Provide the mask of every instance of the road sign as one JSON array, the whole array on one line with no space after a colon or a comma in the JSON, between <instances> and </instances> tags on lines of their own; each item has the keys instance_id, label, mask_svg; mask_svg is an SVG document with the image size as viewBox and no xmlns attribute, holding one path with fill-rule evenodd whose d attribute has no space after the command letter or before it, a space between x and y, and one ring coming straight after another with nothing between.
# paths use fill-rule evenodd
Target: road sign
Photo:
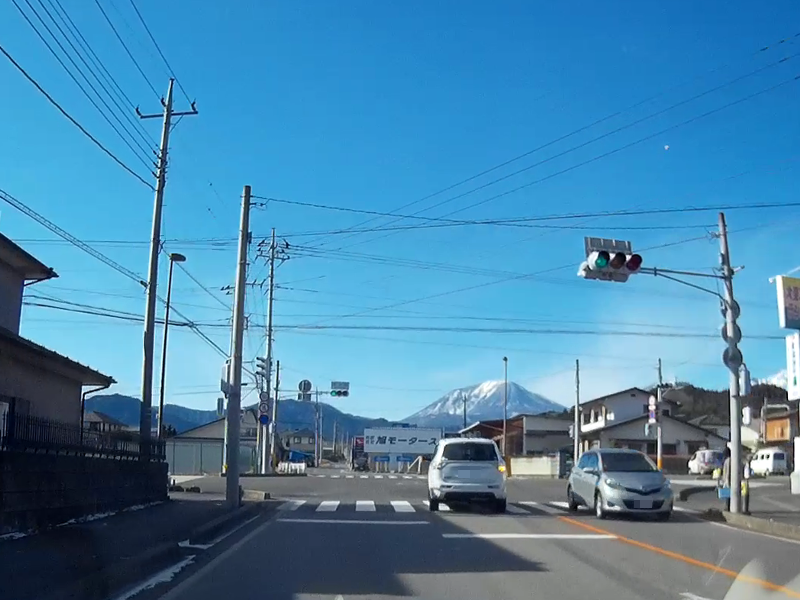
<instances>
[{"instance_id":1,"label":"road sign","mask_svg":"<svg viewBox=\"0 0 800 600\"><path fill-rule=\"evenodd\" d=\"M259 394L259 398L261 402L268 402L270 398L269 392L265 391L261 391Z\"/></svg>"},{"instance_id":2,"label":"road sign","mask_svg":"<svg viewBox=\"0 0 800 600\"><path fill-rule=\"evenodd\" d=\"M298 390L303 393L306 394L310 392L312 388L312 382L308 380L304 379L305 380L300 381L298 386Z\"/></svg>"},{"instance_id":3,"label":"road sign","mask_svg":"<svg viewBox=\"0 0 800 600\"><path fill-rule=\"evenodd\" d=\"M726 348L723 353L723 363L729 367L738 371L743 362L743 356L741 352L738 348L734 347L731 353L730 348Z\"/></svg>"},{"instance_id":4,"label":"road sign","mask_svg":"<svg viewBox=\"0 0 800 600\"><path fill-rule=\"evenodd\" d=\"M648 424L654 424L658 421L658 417L657 410L658 412L657 402L657 398L651 394L648 401Z\"/></svg>"},{"instance_id":5,"label":"road sign","mask_svg":"<svg viewBox=\"0 0 800 600\"><path fill-rule=\"evenodd\" d=\"M269 423L269 416L266 414L261 414L259 417L259 423L262 425L268 425Z\"/></svg>"},{"instance_id":6,"label":"road sign","mask_svg":"<svg viewBox=\"0 0 800 600\"><path fill-rule=\"evenodd\" d=\"M262 414L268 414L269 412L269 403L267 402L261 402L259 405L259 412Z\"/></svg>"},{"instance_id":7,"label":"road sign","mask_svg":"<svg viewBox=\"0 0 800 600\"><path fill-rule=\"evenodd\" d=\"M311 395L312 394L308 393L299 392L297 396L297 400L300 401L311 401Z\"/></svg>"},{"instance_id":8,"label":"road sign","mask_svg":"<svg viewBox=\"0 0 800 600\"><path fill-rule=\"evenodd\" d=\"M777 283L779 318L779 327L786 329L800 329L800 279L783 276L776 277Z\"/></svg>"},{"instance_id":9,"label":"road sign","mask_svg":"<svg viewBox=\"0 0 800 600\"><path fill-rule=\"evenodd\" d=\"M739 319L741 310L739 304L735 300L731 303L731 307L733 314L734 320ZM720 302L720 312L723 318L727 318L727 305L726 301L721 299Z\"/></svg>"},{"instance_id":10,"label":"road sign","mask_svg":"<svg viewBox=\"0 0 800 600\"><path fill-rule=\"evenodd\" d=\"M788 398L790 401L800 399L800 333L795 333L786 337L787 363L787 384Z\"/></svg>"},{"instance_id":11,"label":"road sign","mask_svg":"<svg viewBox=\"0 0 800 600\"><path fill-rule=\"evenodd\" d=\"M374 459L375 462L389 462L389 457L387 456L375 456Z\"/></svg>"},{"instance_id":12,"label":"road sign","mask_svg":"<svg viewBox=\"0 0 800 600\"><path fill-rule=\"evenodd\" d=\"M349 391L350 383L342 381L331 381L331 390L342 391Z\"/></svg>"}]
</instances>

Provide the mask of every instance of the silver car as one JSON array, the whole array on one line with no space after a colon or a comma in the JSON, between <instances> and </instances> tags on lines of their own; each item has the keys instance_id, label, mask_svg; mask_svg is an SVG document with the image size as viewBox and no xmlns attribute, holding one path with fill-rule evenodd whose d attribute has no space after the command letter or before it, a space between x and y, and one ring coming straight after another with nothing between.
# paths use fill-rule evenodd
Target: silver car
<instances>
[{"instance_id":1,"label":"silver car","mask_svg":"<svg viewBox=\"0 0 800 600\"><path fill-rule=\"evenodd\" d=\"M619 449L593 449L583 454L569 476L567 494L569 509L575 512L581 504L593 508L597 518L603 519L610 513L641 514L653 514L662 520L669 520L673 507L673 494L669 482L648 456L635 450Z\"/></svg>"}]
</instances>

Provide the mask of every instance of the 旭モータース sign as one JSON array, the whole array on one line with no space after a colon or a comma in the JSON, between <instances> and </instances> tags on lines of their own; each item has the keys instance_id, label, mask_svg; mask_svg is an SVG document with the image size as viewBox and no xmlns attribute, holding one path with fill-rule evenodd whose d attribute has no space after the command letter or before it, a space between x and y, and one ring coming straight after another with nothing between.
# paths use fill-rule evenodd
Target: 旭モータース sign
<instances>
[{"instance_id":1,"label":"\u65ed\u30e2\u30fc\u30bf\u30fc\u30b9 sign","mask_svg":"<svg viewBox=\"0 0 800 600\"><path fill-rule=\"evenodd\" d=\"M437 443L442 436L441 429L390 428L364 429L364 451L368 453L383 454L404 454L417 455L432 454Z\"/></svg>"}]
</instances>

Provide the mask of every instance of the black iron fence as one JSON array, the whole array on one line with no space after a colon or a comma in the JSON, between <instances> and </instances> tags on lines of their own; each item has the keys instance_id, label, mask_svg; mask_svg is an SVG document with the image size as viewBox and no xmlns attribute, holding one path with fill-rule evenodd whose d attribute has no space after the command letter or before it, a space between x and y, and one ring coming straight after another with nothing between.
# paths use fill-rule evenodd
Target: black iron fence
<instances>
[{"instance_id":1,"label":"black iron fence","mask_svg":"<svg viewBox=\"0 0 800 600\"><path fill-rule=\"evenodd\" d=\"M46 418L9 412L4 414L0 426L0 450L11 451L75 454L108 458L125 459L145 459L158 462L166 461L165 442L154 439L143 441L138 433L121 430L108 432L90 431L79 426Z\"/></svg>"}]
</instances>

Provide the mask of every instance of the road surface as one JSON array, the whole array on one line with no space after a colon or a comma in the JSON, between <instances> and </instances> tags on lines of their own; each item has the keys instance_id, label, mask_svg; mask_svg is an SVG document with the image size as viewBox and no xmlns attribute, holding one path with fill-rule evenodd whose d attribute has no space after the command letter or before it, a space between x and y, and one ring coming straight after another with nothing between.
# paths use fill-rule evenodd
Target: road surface
<instances>
[{"instance_id":1,"label":"road surface","mask_svg":"<svg viewBox=\"0 0 800 600\"><path fill-rule=\"evenodd\" d=\"M434 600L465 599L581 599L760 600L764 598L800 598L800 580L792 582L800 570L800 544L697 520L688 513L676 513L670 522L618 519L598 521L587 511L568 513L563 504L564 481L510 480L508 514L499 515L479 510L428 512L424 480L324 478L287 480L257 480L280 497L271 513L221 544L193 551L192 565L173 575L172 580L136 597L175 600L263 599L284 600L415 598Z\"/></svg>"}]
</instances>

